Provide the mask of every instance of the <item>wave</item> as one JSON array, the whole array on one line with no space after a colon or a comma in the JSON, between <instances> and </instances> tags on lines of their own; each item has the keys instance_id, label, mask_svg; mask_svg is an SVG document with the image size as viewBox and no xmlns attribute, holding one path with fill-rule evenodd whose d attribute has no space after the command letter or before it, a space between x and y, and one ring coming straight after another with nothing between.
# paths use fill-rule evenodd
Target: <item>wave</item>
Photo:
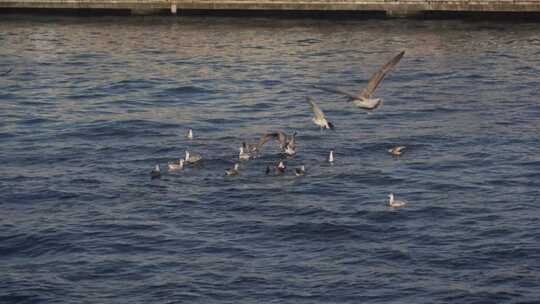
<instances>
[{"instance_id":1,"label":"wave","mask_svg":"<svg viewBox=\"0 0 540 304\"><path fill-rule=\"evenodd\" d=\"M174 124L147 120L121 120L119 121L99 121L87 124L81 126L73 125L73 129L63 132L58 135L61 138L77 137L82 138L104 139L107 138L133 138L134 136L139 137L156 137L165 136L158 130L163 129L176 129L178 125Z\"/></svg>"}]
</instances>

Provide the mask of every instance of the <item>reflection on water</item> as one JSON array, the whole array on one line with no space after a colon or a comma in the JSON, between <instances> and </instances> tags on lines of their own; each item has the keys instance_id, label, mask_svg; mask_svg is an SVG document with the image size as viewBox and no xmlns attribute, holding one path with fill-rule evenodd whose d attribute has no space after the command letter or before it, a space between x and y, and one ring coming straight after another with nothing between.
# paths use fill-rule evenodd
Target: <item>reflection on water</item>
<instances>
[{"instance_id":1,"label":"reflection on water","mask_svg":"<svg viewBox=\"0 0 540 304\"><path fill-rule=\"evenodd\" d=\"M512 23L405 20L353 20L177 17L23 17L3 15L0 21L0 72L13 67L12 73L0 78L0 154L2 162L0 181L0 245L1 299L8 302L94 301L97 291L104 302L304 302L467 303L534 302L539 298L538 191L540 110L537 85L540 74L540 30L536 23ZM241 165L242 175L225 179L223 170L233 164L241 141L254 142L268 130L298 131L299 154L287 162L289 168L306 164L307 176L265 177L264 169L278 160L277 147L270 144L263 157ZM386 101L383 109L368 116L336 95L315 90L312 85L338 86L353 92L361 90L373 72L399 50L406 50L406 56L376 92ZM150 180L149 172L156 163L165 164L182 156L186 149L204 155L204 164L174 174L165 172L160 180ZM338 128L322 133L312 122L307 96L315 98ZM407 208L393 212L385 206L389 191L410 202ZM407 145L407 152L397 160L385 152L393 145ZM323 162L330 149L336 149L337 160L332 166ZM197 139L191 142L182 137L191 126Z\"/></svg>"}]
</instances>

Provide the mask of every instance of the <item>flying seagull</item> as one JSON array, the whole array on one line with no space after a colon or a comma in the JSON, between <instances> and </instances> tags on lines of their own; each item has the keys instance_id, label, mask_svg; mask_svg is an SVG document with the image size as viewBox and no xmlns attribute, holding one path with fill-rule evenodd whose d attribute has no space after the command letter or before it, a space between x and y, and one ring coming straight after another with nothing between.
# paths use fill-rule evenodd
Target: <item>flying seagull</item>
<instances>
[{"instance_id":1,"label":"flying seagull","mask_svg":"<svg viewBox=\"0 0 540 304\"><path fill-rule=\"evenodd\" d=\"M370 110L374 110L378 108L383 104L383 100L379 98L371 98L374 92L389 71L393 69L402 58L404 56L405 50L394 56L394 57L384 65L373 75L368 83L367 87L364 89L356 96L348 92L338 89L334 89L316 86L315 87L319 89L340 94L349 97L352 102L357 106L364 109Z\"/></svg>"},{"instance_id":2,"label":"flying seagull","mask_svg":"<svg viewBox=\"0 0 540 304\"><path fill-rule=\"evenodd\" d=\"M265 134L260 140L257 146L256 150L260 150L264 144L273 139L275 139L279 142L281 151L288 155L294 155L296 152L296 140L295 138L297 133L294 132L291 137L283 132L279 131L277 132L273 132Z\"/></svg>"},{"instance_id":3,"label":"flying seagull","mask_svg":"<svg viewBox=\"0 0 540 304\"><path fill-rule=\"evenodd\" d=\"M243 143L242 141L241 152L239 156L240 159L244 158L245 159L255 158L257 155L259 151L257 150L261 147L257 144L253 144L247 143L244 141ZM248 157L249 155L249 158L245 158ZM240 156L243 155L245 156Z\"/></svg>"},{"instance_id":4,"label":"flying seagull","mask_svg":"<svg viewBox=\"0 0 540 304\"><path fill-rule=\"evenodd\" d=\"M244 142L243 141L241 148L240 146L239 155L239 160L248 160L254 157L251 152L250 154L250 147ZM257 151L255 150L257 149L253 150L253 151ZM252 152L254 153L256 152Z\"/></svg>"},{"instance_id":5,"label":"flying seagull","mask_svg":"<svg viewBox=\"0 0 540 304\"><path fill-rule=\"evenodd\" d=\"M315 102L310 96L306 98L309 103L310 103L314 116L312 120L315 124L321 128L321 130L326 129L334 129L334 125L326 119L325 115L322 110Z\"/></svg>"}]
</instances>

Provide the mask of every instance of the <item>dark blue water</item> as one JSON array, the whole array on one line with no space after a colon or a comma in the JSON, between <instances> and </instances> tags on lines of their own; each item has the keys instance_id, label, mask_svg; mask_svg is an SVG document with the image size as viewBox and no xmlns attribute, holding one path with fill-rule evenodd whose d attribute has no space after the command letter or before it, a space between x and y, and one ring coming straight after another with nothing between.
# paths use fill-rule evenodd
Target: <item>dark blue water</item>
<instances>
[{"instance_id":1,"label":"dark blue water","mask_svg":"<svg viewBox=\"0 0 540 304\"><path fill-rule=\"evenodd\" d=\"M21 17L4 15L0 21L0 72L13 68L12 72L0 78L0 303L540 303L540 88L540 27L534 23L397 20L278 20L262 18L132 17ZM281 158L276 144L269 144L261 158L241 164L241 176L224 178L224 169L233 165L242 140L255 141L268 130L298 131L298 155L286 162L290 169L305 163L309 174L299 179L290 171L284 176L265 176L264 169ZM376 92L386 101L384 107L370 116L335 95L315 90L312 85L337 86L359 92L373 72L399 50L406 50L406 56ZM203 164L151 180L149 173L156 163L164 169L168 162L182 157L186 149L204 155ZM315 98L338 128L322 134L312 122L307 96ZM390 191L409 203L405 209L392 210L386 206ZM400 159L393 158L385 151L393 145L405 145L409 148ZM335 165L323 162L332 147L337 151ZM196 131L193 142L183 137L189 127Z\"/></svg>"}]
</instances>

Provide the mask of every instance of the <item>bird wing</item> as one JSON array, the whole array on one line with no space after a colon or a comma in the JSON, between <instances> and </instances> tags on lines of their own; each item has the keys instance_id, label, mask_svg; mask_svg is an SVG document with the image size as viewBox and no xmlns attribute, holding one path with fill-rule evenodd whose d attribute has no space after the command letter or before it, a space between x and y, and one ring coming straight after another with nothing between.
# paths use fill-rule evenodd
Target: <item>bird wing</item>
<instances>
[{"instance_id":1,"label":"bird wing","mask_svg":"<svg viewBox=\"0 0 540 304\"><path fill-rule=\"evenodd\" d=\"M283 145L285 144L286 138L285 134L282 132L272 132L264 135L259 141L257 145L257 149L259 150L265 144L269 141L273 139L279 140L278 141Z\"/></svg>"},{"instance_id":2,"label":"bird wing","mask_svg":"<svg viewBox=\"0 0 540 304\"><path fill-rule=\"evenodd\" d=\"M325 116L323 112L320 107L319 107L311 97L307 97L307 100L310 104L315 117L315 119L321 120L325 118Z\"/></svg>"},{"instance_id":3,"label":"bird wing","mask_svg":"<svg viewBox=\"0 0 540 304\"><path fill-rule=\"evenodd\" d=\"M358 98L370 98L373 93L380 83L384 78L389 71L399 62L404 55L405 51L402 51L394 57L384 65L373 75L368 83L367 87L359 94Z\"/></svg>"},{"instance_id":4,"label":"bird wing","mask_svg":"<svg viewBox=\"0 0 540 304\"><path fill-rule=\"evenodd\" d=\"M321 90L329 92L336 93L342 95L344 95L352 99L354 99L357 97L352 94L343 90L339 89L327 88L328 87L315 86L314 84L313 88L314 87Z\"/></svg>"},{"instance_id":5,"label":"bird wing","mask_svg":"<svg viewBox=\"0 0 540 304\"><path fill-rule=\"evenodd\" d=\"M287 136L284 132L280 131L279 131L275 133L277 133L277 139L279 142L282 149L286 146L289 141L288 137ZM296 133L294 134L293 135L293 139L294 141L294 137Z\"/></svg>"},{"instance_id":6,"label":"bird wing","mask_svg":"<svg viewBox=\"0 0 540 304\"><path fill-rule=\"evenodd\" d=\"M289 147L293 149L296 148L296 138L297 132L295 131L290 138L286 143Z\"/></svg>"}]
</instances>

